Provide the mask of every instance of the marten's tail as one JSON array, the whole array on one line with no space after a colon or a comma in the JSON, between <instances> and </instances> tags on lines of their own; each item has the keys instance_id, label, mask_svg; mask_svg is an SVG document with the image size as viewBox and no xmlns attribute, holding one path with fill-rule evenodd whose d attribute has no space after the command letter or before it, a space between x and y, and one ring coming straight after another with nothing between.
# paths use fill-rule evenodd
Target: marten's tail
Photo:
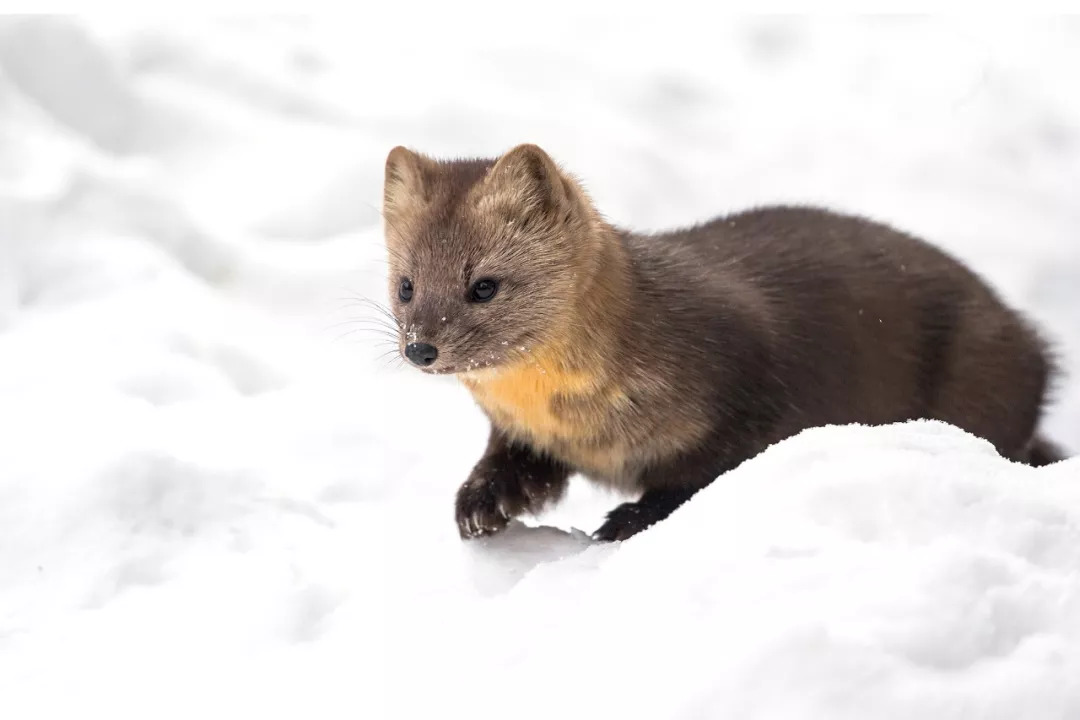
<instances>
[{"instance_id":1,"label":"marten's tail","mask_svg":"<svg viewBox=\"0 0 1080 720\"><path fill-rule=\"evenodd\" d=\"M1067 458L1066 454L1062 448L1041 436L1036 435L1030 443L1027 450L1025 462L1029 465L1039 467L1052 464Z\"/></svg>"}]
</instances>

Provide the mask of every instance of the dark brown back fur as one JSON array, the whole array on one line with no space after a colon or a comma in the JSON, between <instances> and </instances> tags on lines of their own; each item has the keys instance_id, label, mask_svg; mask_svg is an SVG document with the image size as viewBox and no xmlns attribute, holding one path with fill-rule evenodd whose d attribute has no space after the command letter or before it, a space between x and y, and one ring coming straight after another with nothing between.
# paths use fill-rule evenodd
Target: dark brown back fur
<instances>
[{"instance_id":1,"label":"dark brown back fur","mask_svg":"<svg viewBox=\"0 0 1080 720\"><path fill-rule=\"evenodd\" d=\"M637 268L637 309L630 314L643 372L671 364L689 388L716 388L714 423L730 426L730 435L753 439L741 455L814 425L851 423L880 424L916 418L940 418L991 441L1004 456L1020 460L1034 432L1051 369L1044 346L1033 330L970 271L937 248L878 223L811 208L777 207L753 210L666 235L648 236L622 235ZM646 343L648 337L669 337L668 343Z\"/></svg>"}]
</instances>

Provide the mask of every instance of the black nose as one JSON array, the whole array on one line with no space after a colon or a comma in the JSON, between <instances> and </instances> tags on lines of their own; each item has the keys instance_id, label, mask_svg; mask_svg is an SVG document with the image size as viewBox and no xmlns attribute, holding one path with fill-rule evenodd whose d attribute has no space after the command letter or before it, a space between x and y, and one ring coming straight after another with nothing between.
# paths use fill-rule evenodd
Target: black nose
<instances>
[{"instance_id":1,"label":"black nose","mask_svg":"<svg viewBox=\"0 0 1080 720\"><path fill-rule=\"evenodd\" d=\"M406 357L414 364L420 366L429 366L434 363L438 355L438 351L436 347L426 343L414 343L406 344L405 351Z\"/></svg>"}]
</instances>

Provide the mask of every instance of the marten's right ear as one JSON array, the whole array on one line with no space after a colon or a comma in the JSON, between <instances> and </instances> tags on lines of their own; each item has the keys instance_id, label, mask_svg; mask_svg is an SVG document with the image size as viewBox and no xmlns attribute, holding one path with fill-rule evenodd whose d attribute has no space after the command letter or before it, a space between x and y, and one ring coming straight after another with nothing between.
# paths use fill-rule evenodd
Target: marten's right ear
<instances>
[{"instance_id":1,"label":"marten's right ear","mask_svg":"<svg viewBox=\"0 0 1080 720\"><path fill-rule=\"evenodd\" d=\"M384 212L391 212L411 202L426 202L429 198L429 187L428 174L431 164L430 160L402 146L392 148L387 157L385 168L384 191Z\"/></svg>"}]
</instances>

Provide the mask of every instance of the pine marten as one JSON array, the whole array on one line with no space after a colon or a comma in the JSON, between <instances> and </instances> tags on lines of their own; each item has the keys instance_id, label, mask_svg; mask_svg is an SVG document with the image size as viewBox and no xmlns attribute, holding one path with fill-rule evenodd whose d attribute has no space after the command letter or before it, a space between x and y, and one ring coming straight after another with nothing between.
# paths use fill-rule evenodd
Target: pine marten
<instances>
[{"instance_id":1,"label":"pine marten","mask_svg":"<svg viewBox=\"0 0 1080 720\"><path fill-rule=\"evenodd\" d=\"M572 473L641 496L612 510L593 537L605 541L624 540L665 518L714 479L777 442L806 428L831 424L885 424L920 418L943 420L987 440L1006 458L1040 466L1060 459L1061 451L1035 433L1053 369L1045 341L973 272L921 239L868 219L808 207L766 206L661 234L638 234L606 222L576 178L564 171L539 147L525 143L494 159L437 160L398 146L387 155L383 198L392 310L400 329L400 353L424 372L457 376L492 423L486 450L456 495L456 522L463 539L496 533L521 514L537 512L561 497Z\"/></svg>"}]
</instances>

